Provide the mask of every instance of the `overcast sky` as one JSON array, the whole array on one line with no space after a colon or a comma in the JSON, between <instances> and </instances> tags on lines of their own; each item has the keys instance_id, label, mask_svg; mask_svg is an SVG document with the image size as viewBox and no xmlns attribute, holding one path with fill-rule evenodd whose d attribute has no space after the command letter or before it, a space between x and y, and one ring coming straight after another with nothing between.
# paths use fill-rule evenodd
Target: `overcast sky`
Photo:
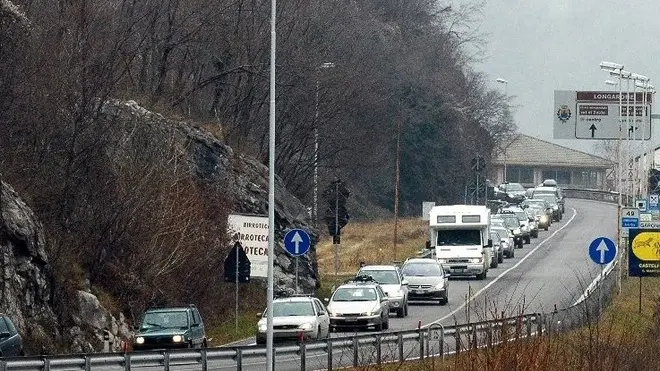
<instances>
[{"instance_id":1,"label":"overcast sky","mask_svg":"<svg viewBox=\"0 0 660 371\"><path fill-rule=\"evenodd\" d=\"M610 61L624 64L625 69L650 77L653 85L660 89L660 2L656 0L638 0L631 2L604 0L487 0L480 24L481 31L487 34L486 59L475 68L492 78L494 88L504 89L504 85L495 82L496 77L508 80L507 93L514 96L513 104L517 106L515 116L520 132L574 148L592 152L594 140L553 140L553 118L557 110L553 103L553 90L612 90L604 81L612 78L598 67L601 61ZM654 128L654 138L659 138Z\"/></svg>"}]
</instances>

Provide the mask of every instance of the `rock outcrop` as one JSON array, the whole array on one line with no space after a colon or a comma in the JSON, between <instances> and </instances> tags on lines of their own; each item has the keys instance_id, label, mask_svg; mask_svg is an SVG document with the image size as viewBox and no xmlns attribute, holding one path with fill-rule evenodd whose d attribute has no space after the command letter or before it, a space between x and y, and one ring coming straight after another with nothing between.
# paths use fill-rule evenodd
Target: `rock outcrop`
<instances>
[{"instance_id":1,"label":"rock outcrop","mask_svg":"<svg viewBox=\"0 0 660 371\"><path fill-rule=\"evenodd\" d=\"M185 122L169 120L160 114L152 112L140 106L134 101L111 100L104 103L101 112L123 129L127 136L123 146L138 145L130 142L134 139L127 134L133 133L136 127L141 127L141 133L146 129L164 142L173 141L186 151L186 157L199 180L208 187L221 187L222 192L231 195L235 206L233 213L268 215L268 168L254 159L237 154L229 147L208 131ZM290 228L301 228L311 232L312 244L311 252L299 258L298 264L299 282L300 288L309 292L319 285L315 249L317 234L310 225L311 219L306 207L285 188L280 179L276 178L275 193L276 256L274 273L277 289L293 288L295 277L295 260L288 256L282 246L285 231Z\"/></svg>"}]
</instances>

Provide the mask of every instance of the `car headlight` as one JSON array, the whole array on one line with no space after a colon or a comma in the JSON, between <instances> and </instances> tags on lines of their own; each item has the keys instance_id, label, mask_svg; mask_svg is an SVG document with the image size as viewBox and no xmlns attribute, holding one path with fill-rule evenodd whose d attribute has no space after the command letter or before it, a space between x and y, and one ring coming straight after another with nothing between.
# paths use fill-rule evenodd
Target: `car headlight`
<instances>
[{"instance_id":1,"label":"car headlight","mask_svg":"<svg viewBox=\"0 0 660 371\"><path fill-rule=\"evenodd\" d=\"M402 290L398 289L399 290L394 290L389 293L388 292L388 297L393 298L400 298L404 296L404 294Z\"/></svg>"},{"instance_id":2,"label":"car headlight","mask_svg":"<svg viewBox=\"0 0 660 371\"><path fill-rule=\"evenodd\" d=\"M439 283L435 285L436 290L437 289L441 289L444 288L444 281L440 281Z\"/></svg>"},{"instance_id":3,"label":"car headlight","mask_svg":"<svg viewBox=\"0 0 660 371\"><path fill-rule=\"evenodd\" d=\"M135 341L138 344L144 344L145 340L144 337L137 337Z\"/></svg>"},{"instance_id":4,"label":"car headlight","mask_svg":"<svg viewBox=\"0 0 660 371\"><path fill-rule=\"evenodd\" d=\"M515 235L519 235L521 234L521 230L518 228L517 228L513 230L513 234Z\"/></svg>"},{"instance_id":5,"label":"car headlight","mask_svg":"<svg viewBox=\"0 0 660 371\"><path fill-rule=\"evenodd\" d=\"M370 311L365 314L368 316L372 316L377 314L381 312L380 311L381 309L379 304L376 304Z\"/></svg>"},{"instance_id":6,"label":"car headlight","mask_svg":"<svg viewBox=\"0 0 660 371\"><path fill-rule=\"evenodd\" d=\"M301 324L298 328L301 330L305 331L309 331L313 328L313 324L311 323L303 323L305 324Z\"/></svg>"},{"instance_id":7,"label":"car headlight","mask_svg":"<svg viewBox=\"0 0 660 371\"><path fill-rule=\"evenodd\" d=\"M481 258L472 258L470 259L470 263L481 263L483 262L483 258L479 257Z\"/></svg>"},{"instance_id":8,"label":"car headlight","mask_svg":"<svg viewBox=\"0 0 660 371\"><path fill-rule=\"evenodd\" d=\"M266 332L267 330L267 324L263 323L259 323L258 326L258 331L261 332Z\"/></svg>"},{"instance_id":9,"label":"car headlight","mask_svg":"<svg viewBox=\"0 0 660 371\"><path fill-rule=\"evenodd\" d=\"M172 337L172 341L176 343L183 342L184 338L182 335L176 335Z\"/></svg>"},{"instance_id":10,"label":"car headlight","mask_svg":"<svg viewBox=\"0 0 660 371\"><path fill-rule=\"evenodd\" d=\"M552 210L556 210L554 211L558 210L558 206L556 205L555 204L552 208L554 209Z\"/></svg>"},{"instance_id":11,"label":"car headlight","mask_svg":"<svg viewBox=\"0 0 660 371\"><path fill-rule=\"evenodd\" d=\"M438 263L442 264L446 264L447 263L447 259L437 259Z\"/></svg>"}]
</instances>

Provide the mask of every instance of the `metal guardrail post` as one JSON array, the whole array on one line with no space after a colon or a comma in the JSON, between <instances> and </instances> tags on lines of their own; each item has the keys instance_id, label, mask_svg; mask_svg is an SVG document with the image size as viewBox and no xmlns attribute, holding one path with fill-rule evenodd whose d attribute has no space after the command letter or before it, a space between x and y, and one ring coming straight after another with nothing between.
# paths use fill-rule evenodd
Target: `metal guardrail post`
<instances>
[{"instance_id":1,"label":"metal guardrail post","mask_svg":"<svg viewBox=\"0 0 660 371\"><path fill-rule=\"evenodd\" d=\"M0 371L7 371L7 365L5 361L1 360L0 361Z\"/></svg>"},{"instance_id":2,"label":"metal guardrail post","mask_svg":"<svg viewBox=\"0 0 660 371\"><path fill-rule=\"evenodd\" d=\"M460 354L461 350L461 344L460 331L460 327L455 327L455 349L457 357Z\"/></svg>"},{"instance_id":3,"label":"metal guardrail post","mask_svg":"<svg viewBox=\"0 0 660 371\"><path fill-rule=\"evenodd\" d=\"M45 358L44 361L44 370L42 371L50 371L50 364L51 360L49 358Z\"/></svg>"},{"instance_id":4,"label":"metal guardrail post","mask_svg":"<svg viewBox=\"0 0 660 371\"><path fill-rule=\"evenodd\" d=\"M376 334L376 352L377 364L379 367L382 363L382 351L381 347L382 343L382 337L379 333L377 336Z\"/></svg>"},{"instance_id":5,"label":"metal guardrail post","mask_svg":"<svg viewBox=\"0 0 660 371\"><path fill-rule=\"evenodd\" d=\"M472 349L477 349L478 347L477 334L477 330L475 325L473 325L472 328Z\"/></svg>"},{"instance_id":6,"label":"metal guardrail post","mask_svg":"<svg viewBox=\"0 0 660 371\"><path fill-rule=\"evenodd\" d=\"M300 348L300 362L301 366L300 370L303 371L307 370L306 369L306 343L302 342L301 341Z\"/></svg>"},{"instance_id":7,"label":"metal guardrail post","mask_svg":"<svg viewBox=\"0 0 660 371\"><path fill-rule=\"evenodd\" d=\"M492 348L493 346L493 325L492 323L488 323L487 338L487 348Z\"/></svg>"},{"instance_id":8,"label":"metal guardrail post","mask_svg":"<svg viewBox=\"0 0 660 371\"><path fill-rule=\"evenodd\" d=\"M91 358L89 356L85 356L85 371L91 371Z\"/></svg>"},{"instance_id":9,"label":"metal guardrail post","mask_svg":"<svg viewBox=\"0 0 660 371\"><path fill-rule=\"evenodd\" d=\"M332 371L333 369L333 346L332 342L330 338L328 338L327 341L327 361L328 371Z\"/></svg>"},{"instance_id":10,"label":"metal guardrail post","mask_svg":"<svg viewBox=\"0 0 660 371\"><path fill-rule=\"evenodd\" d=\"M405 360L404 349L403 340L403 336L400 332L398 335L397 342L399 353L399 358L400 362L404 362Z\"/></svg>"},{"instance_id":11,"label":"metal guardrail post","mask_svg":"<svg viewBox=\"0 0 660 371\"><path fill-rule=\"evenodd\" d=\"M358 366L359 356L358 348L359 346L358 338L357 337L353 337L353 367L357 367Z\"/></svg>"},{"instance_id":12,"label":"metal guardrail post","mask_svg":"<svg viewBox=\"0 0 660 371\"><path fill-rule=\"evenodd\" d=\"M441 359L444 360L445 353L444 350L444 343L445 331L443 326L441 329L439 343L439 352L441 356Z\"/></svg>"},{"instance_id":13,"label":"metal guardrail post","mask_svg":"<svg viewBox=\"0 0 660 371\"><path fill-rule=\"evenodd\" d=\"M130 371L131 369L131 358L130 353L125 353L124 356L124 371Z\"/></svg>"},{"instance_id":14,"label":"metal guardrail post","mask_svg":"<svg viewBox=\"0 0 660 371\"><path fill-rule=\"evenodd\" d=\"M536 315L537 332L538 336L542 336L543 334L544 315L542 313Z\"/></svg>"},{"instance_id":15,"label":"metal guardrail post","mask_svg":"<svg viewBox=\"0 0 660 371\"><path fill-rule=\"evenodd\" d=\"M207 349L202 349L201 352L201 357L202 371L208 371L208 358Z\"/></svg>"},{"instance_id":16,"label":"metal guardrail post","mask_svg":"<svg viewBox=\"0 0 660 371\"><path fill-rule=\"evenodd\" d=\"M420 360L423 360L424 358L424 332L420 330L419 333L419 338L418 338L420 350L419 351L419 356Z\"/></svg>"},{"instance_id":17,"label":"metal guardrail post","mask_svg":"<svg viewBox=\"0 0 660 371\"><path fill-rule=\"evenodd\" d=\"M238 348L236 348L236 352L235 359L237 368L235 369L238 371L242 371L242 367L243 355L242 349Z\"/></svg>"},{"instance_id":18,"label":"metal guardrail post","mask_svg":"<svg viewBox=\"0 0 660 371\"><path fill-rule=\"evenodd\" d=\"M163 370L165 371L169 371L170 369L170 353L168 352L164 352L163 355Z\"/></svg>"},{"instance_id":19,"label":"metal guardrail post","mask_svg":"<svg viewBox=\"0 0 660 371\"><path fill-rule=\"evenodd\" d=\"M526 323L526 327L527 337L531 337L532 335L532 323L530 318L528 317L526 318L525 319Z\"/></svg>"}]
</instances>

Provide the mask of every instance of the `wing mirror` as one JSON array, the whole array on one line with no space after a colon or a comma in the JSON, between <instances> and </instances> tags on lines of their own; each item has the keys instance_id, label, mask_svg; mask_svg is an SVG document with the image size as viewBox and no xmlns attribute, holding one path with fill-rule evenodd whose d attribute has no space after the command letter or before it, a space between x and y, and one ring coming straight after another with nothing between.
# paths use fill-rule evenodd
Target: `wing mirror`
<instances>
[{"instance_id":1,"label":"wing mirror","mask_svg":"<svg viewBox=\"0 0 660 371\"><path fill-rule=\"evenodd\" d=\"M8 332L0 332L0 339L5 339L10 337L12 335Z\"/></svg>"},{"instance_id":2,"label":"wing mirror","mask_svg":"<svg viewBox=\"0 0 660 371\"><path fill-rule=\"evenodd\" d=\"M402 285L407 286L409 285L409 282L407 280L403 280L401 283Z\"/></svg>"},{"instance_id":3,"label":"wing mirror","mask_svg":"<svg viewBox=\"0 0 660 371\"><path fill-rule=\"evenodd\" d=\"M488 239L488 241L487 245L483 246L486 247L492 247L493 245L492 239Z\"/></svg>"},{"instance_id":4,"label":"wing mirror","mask_svg":"<svg viewBox=\"0 0 660 371\"><path fill-rule=\"evenodd\" d=\"M261 319L262 315L262 314L261 312L257 312L256 314L256 318L259 319Z\"/></svg>"},{"instance_id":5,"label":"wing mirror","mask_svg":"<svg viewBox=\"0 0 660 371\"><path fill-rule=\"evenodd\" d=\"M431 244L429 240L427 240L426 243L426 249L431 249Z\"/></svg>"},{"instance_id":6,"label":"wing mirror","mask_svg":"<svg viewBox=\"0 0 660 371\"><path fill-rule=\"evenodd\" d=\"M330 299L329 301L329 298L325 298L323 299L325 303L329 303Z\"/></svg>"}]
</instances>

